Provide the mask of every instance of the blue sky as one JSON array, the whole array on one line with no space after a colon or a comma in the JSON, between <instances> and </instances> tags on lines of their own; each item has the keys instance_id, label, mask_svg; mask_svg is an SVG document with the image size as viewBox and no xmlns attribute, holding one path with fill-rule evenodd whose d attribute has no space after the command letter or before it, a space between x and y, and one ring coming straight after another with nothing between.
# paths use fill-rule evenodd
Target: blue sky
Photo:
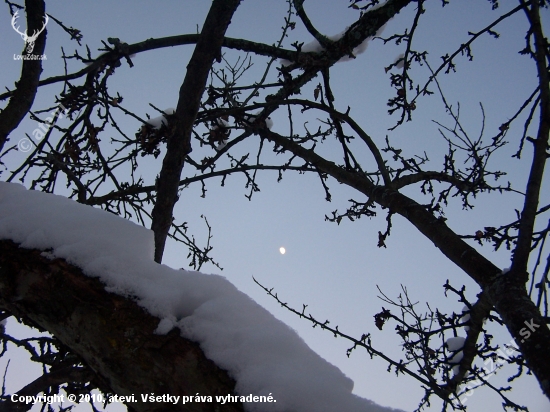
<instances>
[{"instance_id":1,"label":"blue sky","mask_svg":"<svg viewBox=\"0 0 550 412\"><path fill-rule=\"evenodd\" d=\"M200 242L207 234L200 216L205 215L213 229L214 258L225 268L221 274L293 328L322 356L339 367L355 381L355 392L378 403L406 410L414 410L423 393L415 380L386 373L386 364L357 350L348 360L345 353L350 344L312 326L283 309L252 282L252 275L265 286L273 287L282 299L298 309L305 303L316 318L329 320L351 336L372 331L374 344L398 359L401 355L399 341L390 328L381 332L374 327L373 316L385 304L378 299L377 284L389 297L396 297L404 284L413 300L449 311L461 311L462 304L444 297L442 286L448 278L456 287L465 284L472 300L479 290L475 284L441 254L405 220L396 216L387 249L376 248L378 230L385 230L385 215L353 222L344 221L339 226L325 221L324 216L337 208L342 210L350 198L362 200L357 193L330 181L333 202L327 203L317 177L287 174L279 184L276 173L266 171L259 176L260 191L248 202L242 176L229 177L224 188L217 179L209 183L206 199L200 198L200 184L184 191L176 208L176 217L186 221ZM381 145L386 135L410 156L427 151L435 169L441 164L446 145L432 120L451 125L437 95L419 100L414 122L389 132L396 119L387 115L386 100L395 93L384 70L404 48L374 40L355 61L337 64L331 72L337 107L344 112L349 105L353 117ZM474 136L481 128L480 102L484 102L487 135L492 137L536 85L532 63L516 53L524 47L525 17L520 14L496 28L503 35L497 40L487 36L475 43L473 63L461 58L457 60L458 73L442 77L441 84L453 105L460 100L463 123ZM66 24L80 29L94 56L101 40L114 36L130 44L150 38L197 32L211 3L206 1L77 1L48 1L46 10ZM127 109L156 116L149 103L161 108L175 107L192 45L136 55L134 68L119 67L109 88L121 92ZM430 61L436 67L442 54L452 51L467 39L467 31L478 31L498 15L517 5L514 1L501 1L500 11L492 12L488 1L456 0L443 9L440 1L429 2L416 36L416 49L427 48ZM272 44L277 41L288 4L280 0L243 1L226 35ZM446 214L450 227L461 233L472 233L485 226L495 226L513 218L513 206L519 207L521 199L518 195L480 197L473 211L462 211L459 201L451 202ZM304 6L315 26L329 36L340 32L357 17L346 1L308 0ZM0 12L0 54L2 61L1 84L10 87L19 75L20 65L11 56L20 52L24 43L12 29L6 5ZM57 26L50 21L43 77L60 74L63 67L59 58L61 45L68 54L76 47ZM511 172L507 178L522 188L527 164L509 158L517 149L519 127L509 132L510 143L495 160L495 166ZM548 407L534 379L527 377L512 398L538 412ZM468 402L474 412L499 402L497 395L480 388ZM169 243L164 263L174 267L185 267L187 250ZM411 6L387 25L384 36L409 25L414 10ZM37 107L49 106L60 87L55 85L41 89L36 100ZM312 39L299 22L284 45L297 41L308 43ZM506 252L492 253L487 245L484 252L501 267L507 267L509 256ZM14 142L34 129L35 123L26 119L11 137ZM274 114L275 132L287 133L283 112ZM159 161L144 169L144 178L150 182L159 171ZM129 133L135 133L139 125L129 119L120 121ZM508 333L495 333L495 343L508 343ZM249 74L250 78L263 70L263 60L259 60ZM24 159L16 153L9 160L12 166ZM424 67L413 72L421 79L428 75ZM203 267L202 272L219 273L216 267ZM311 98L315 81L303 93ZM285 246L287 254L279 254L279 246ZM548 24L548 11L544 11L544 23ZM234 53L227 52L227 59L234 59ZM431 410L440 410L437 400ZM421 199L417 191L406 191Z\"/></svg>"}]
</instances>

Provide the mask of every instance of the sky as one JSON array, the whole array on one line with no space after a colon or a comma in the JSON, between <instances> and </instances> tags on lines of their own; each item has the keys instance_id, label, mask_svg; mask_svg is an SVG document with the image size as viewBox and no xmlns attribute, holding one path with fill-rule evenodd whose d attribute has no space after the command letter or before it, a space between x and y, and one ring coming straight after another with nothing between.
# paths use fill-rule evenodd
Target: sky
<instances>
[{"instance_id":1,"label":"sky","mask_svg":"<svg viewBox=\"0 0 550 412\"><path fill-rule=\"evenodd\" d=\"M200 215L206 216L213 231L213 255L224 269L204 265L201 272L219 273L296 331L314 351L335 365L355 381L354 392L380 404L413 411L424 393L415 380L385 372L387 365L380 359L371 360L367 354L357 350L348 358L345 351L352 344L318 329L283 309L253 282L252 277L278 293L281 299L299 309L304 303L315 318L326 319L354 337L371 331L374 345L399 359L403 353L391 328L378 332L372 318L386 304L380 300L377 285L387 296L396 298L403 285L422 309L426 302L443 310L459 312L463 305L452 298L445 298L442 286L448 278L457 288L464 284L472 300L479 288L401 217L395 217L387 248L377 249L378 231L385 231L385 215L337 225L324 220L335 209L343 210L350 198L361 200L358 194L331 181L332 203L328 203L317 177L287 174L279 184L276 173L266 172L259 176L260 191L249 202L243 176L230 177L223 188L218 180L208 183L206 198L201 198L200 185L183 191L174 214L186 222L199 242L205 240L206 229ZM419 101L414 121L389 132L396 119L387 115L386 100L394 94L384 69L402 52L404 47L373 40L356 60L337 64L331 72L337 107L342 111L351 106L351 114L380 145L387 136L410 156L427 152L437 168L447 147L432 120L451 124L437 95ZM476 136L483 125L479 102L484 102L487 136L492 136L536 85L532 64L516 52L524 47L525 16L519 15L497 27L502 38L483 37L474 45L474 60L458 59L458 72L441 78L441 84L454 106L459 100L465 127ZM81 1L47 2L47 11L66 24L80 29L94 56L106 37L117 37L130 44L150 38L197 32L204 20L210 1ZM119 67L109 89L120 91L127 109L156 116L149 103L161 108L175 107L192 45L144 53L133 58L135 68ZM416 34L417 49L426 48L433 66L440 62L440 56L457 48L467 37L467 32L481 29L496 16L516 6L515 1L500 1L501 9L492 13L489 2L455 0L443 9L440 1L431 1ZM278 40L287 5L281 0L243 1L237 11L226 35L272 44ZM518 195L480 196L473 211L463 211L458 200L451 202L445 214L451 227L460 232L472 234L482 226L495 226L514 218L513 207L519 207L521 199ZM307 0L304 6L316 28L328 35L338 34L358 16L345 1ZM0 55L3 60L0 83L10 88L19 75L20 65L12 56L21 52L23 41L12 29L7 6L0 10ZM62 73L61 46L68 54L79 46L50 21L43 78ZM493 164L510 172L506 178L522 188L526 166L510 157L517 149L519 128L509 131L509 144ZM511 397L535 411L544 411L548 406L533 378L526 377ZM175 268L187 267L187 250L172 242L167 248L163 263ZM468 401L473 411L500 403L497 395L481 387ZM410 25L414 8L409 7L387 25L383 36ZM50 106L61 85L42 87L35 102L37 108ZM299 22L284 44L296 41L308 43L312 39ZM508 252L490 253L489 245L482 250L501 268L509 266ZM37 126L27 118L11 136L14 143ZM283 113L273 114L274 131L287 132ZM151 162L143 176L150 182L159 171L159 162ZM24 158L17 152L10 157L7 167L16 167ZM136 133L139 125L129 119L122 121L129 133ZM509 334L495 331L495 340L502 345L509 341ZM261 61L247 74L252 77L263 70ZM414 72L422 79L428 76L424 67ZM435 398L431 410L441 410ZM548 11L544 11L544 24L549 24ZM287 248L284 256L278 252L281 246ZM419 198L418 191L405 191ZM227 52L228 60L235 56Z\"/></svg>"}]
</instances>

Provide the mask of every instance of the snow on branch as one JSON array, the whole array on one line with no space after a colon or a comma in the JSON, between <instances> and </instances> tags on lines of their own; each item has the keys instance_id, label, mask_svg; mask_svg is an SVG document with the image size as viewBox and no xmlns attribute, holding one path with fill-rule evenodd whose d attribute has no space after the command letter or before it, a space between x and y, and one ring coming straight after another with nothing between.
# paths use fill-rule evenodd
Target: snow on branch
<instances>
[{"instance_id":1,"label":"snow on branch","mask_svg":"<svg viewBox=\"0 0 550 412\"><path fill-rule=\"evenodd\" d=\"M47 257L60 258L81 269L85 275L99 278L105 285L106 290L135 301L148 312L160 320L155 333L162 335L178 328L182 337L199 343L204 354L235 379L237 394L245 395L272 396L277 401L269 404L244 404L247 411L321 411L332 412L337 410L371 412L392 411L352 394L353 382L334 366L312 351L294 331L278 320L221 276L174 269L153 262L153 235L151 231L107 212L80 204L60 196L27 190L19 184L0 182L0 239L7 239L19 244L22 248L48 251Z\"/></svg>"}]
</instances>

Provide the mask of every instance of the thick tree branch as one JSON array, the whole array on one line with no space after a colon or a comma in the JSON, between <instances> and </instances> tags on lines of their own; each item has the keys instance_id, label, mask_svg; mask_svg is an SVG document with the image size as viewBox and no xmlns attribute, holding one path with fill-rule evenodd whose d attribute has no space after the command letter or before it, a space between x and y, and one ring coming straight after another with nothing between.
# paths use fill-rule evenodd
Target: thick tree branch
<instances>
[{"instance_id":1,"label":"thick tree branch","mask_svg":"<svg viewBox=\"0 0 550 412\"><path fill-rule=\"evenodd\" d=\"M467 335L462 349L463 353L463 357L459 365L459 371L444 387L448 393L456 393L459 386L471 369L478 354L477 342L482 331L484 322L488 317L493 307L488 297L487 293L482 292L478 297L477 302L469 309L469 318Z\"/></svg>"},{"instance_id":2,"label":"thick tree branch","mask_svg":"<svg viewBox=\"0 0 550 412\"><path fill-rule=\"evenodd\" d=\"M304 9L303 4L305 0L293 0L294 7L296 11L296 13L300 18L302 22L310 34L325 48L330 47L331 41L325 36L316 29L311 22Z\"/></svg>"},{"instance_id":3,"label":"thick tree branch","mask_svg":"<svg viewBox=\"0 0 550 412\"><path fill-rule=\"evenodd\" d=\"M539 0L532 0L530 9L526 7L526 13L530 22L534 40L534 55L539 81L540 111L539 126L536 139L533 141L534 153L527 185L525 198L519 226L518 238L512 261L511 276L522 276L527 270L528 261L531 250L531 244L537 212L542 182L548 151L548 145L550 133L550 80L548 72L548 42L544 35L540 19Z\"/></svg>"},{"instance_id":4,"label":"thick tree branch","mask_svg":"<svg viewBox=\"0 0 550 412\"><path fill-rule=\"evenodd\" d=\"M136 402L128 405L138 412L167 410L165 403L143 403L137 394L155 393L162 394L194 395L198 393L211 396L233 394L235 382L226 373L205 357L198 345L183 338L175 330L165 336L154 333L160 320L148 314L132 300L105 291L105 287L98 279L85 276L80 270L61 259L50 260L42 255L42 251L22 249L10 241L3 239L0 243L0 307L47 330L82 359L97 374L101 377L114 393L121 395L136 394ZM214 411L220 406L215 403L181 403L168 409L176 411ZM241 404L228 404L226 411L243 411Z\"/></svg>"},{"instance_id":5,"label":"thick tree branch","mask_svg":"<svg viewBox=\"0 0 550 412\"><path fill-rule=\"evenodd\" d=\"M10 133L16 128L32 107L37 90L42 69L42 63L40 59L34 60L23 60L21 75L16 87L8 104L0 113L0 151L1 151ZM25 0L25 7L27 14L27 33L32 33L41 29L44 23L45 9L45 5L44 0ZM44 54L46 42L46 28L35 41L33 54L38 55ZM26 47L28 43L24 43Z\"/></svg>"},{"instance_id":6,"label":"thick tree branch","mask_svg":"<svg viewBox=\"0 0 550 412\"><path fill-rule=\"evenodd\" d=\"M155 261L161 262L167 235L172 222L172 213L174 206L178 199L177 191L185 158L191 151L191 134L211 67L215 59L221 59L221 49L225 32L238 5L241 0L214 0L207 16L199 39L194 52L187 67L187 72L183 83L180 89L179 99L176 111L176 124L174 132L168 137L167 150L160 174L157 180L157 197L152 213L152 229L155 235Z\"/></svg>"},{"instance_id":7,"label":"thick tree branch","mask_svg":"<svg viewBox=\"0 0 550 412\"><path fill-rule=\"evenodd\" d=\"M536 64L539 79L540 101L540 117L537 138L533 141L534 153L527 185L524 206L521 215L517 243L514 251L511 270L505 275L499 277L489 289L490 295L496 308L519 347L530 368L538 380L545 395L550 399L550 359L542 348L550 348L550 331L537 307L529 297L526 287L528 279L527 269L539 201L543 175L548 153L548 143L550 128L550 81L547 69L547 54L548 42L543 33L541 24L538 0L532 0L526 11L531 27L535 49L533 54Z\"/></svg>"}]
</instances>

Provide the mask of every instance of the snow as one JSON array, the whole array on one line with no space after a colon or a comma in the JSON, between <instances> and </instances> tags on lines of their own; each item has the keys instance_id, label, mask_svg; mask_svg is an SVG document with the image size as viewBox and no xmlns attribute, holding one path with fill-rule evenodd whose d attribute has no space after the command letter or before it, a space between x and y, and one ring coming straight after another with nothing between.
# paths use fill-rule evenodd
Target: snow
<instances>
[{"instance_id":1,"label":"snow","mask_svg":"<svg viewBox=\"0 0 550 412\"><path fill-rule=\"evenodd\" d=\"M246 122L253 123L256 119L261 113L261 110L251 114L244 115L243 118ZM270 116L265 119L265 125L267 129L271 130L273 126L273 121Z\"/></svg>"},{"instance_id":2,"label":"snow","mask_svg":"<svg viewBox=\"0 0 550 412\"><path fill-rule=\"evenodd\" d=\"M359 45L353 49L352 54L356 57L344 56L338 60L338 63L352 60L359 55L366 51L368 45L372 37L368 37ZM320 53L324 51L323 47L315 38L314 40L302 46L301 52L309 52ZM328 39L335 42L341 39L349 29L347 26L345 30L335 35L327 36ZM284 66L287 66L293 63L291 61L284 59L279 59L280 63ZM380 36L386 26L387 22L376 32L375 36Z\"/></svg>"},{"instance_id":3,"label":"snow","mask_svg":"<svg viewBox=\"0 0 550 412\"><path fill-rule=\"evenodd\" d=\"M465 339L464 337L455 337L447 339L446 344L446 345L450 351L454 352L460 350L461 350L464 345Z\"/></svg>"},{"instance_id":4,"label":"snow","mask_svg":"<svg viewBox=\"0 0 550 412\"><path fill-rule=\"evenodd\" d=\"M230 123L229 122L225 120L220 117L221 118L218 118L214 121L216 122L218 126L225 127L230 127Z\"/></svg>"},{"instance_id":5,"label":"snow","mask_svg":"<svg viewBox=\"0 0 550 412\"><path fill-rule=\"evenodd\" d=\"M167 109L162 112L166 114L147 120L147 124L151 125L154 129L160 129L163 124L167 126L168 124L167 119L165 115L171 115L175 113L175 109L171 108Z\"/></svg>"},{"instance_id":6,"label":"snow","mask_svg":"<svg viewBox=\"0 0 550 412\"><path fill-rule=\"evenodd\" d=\"M323 51L324 49L316 39L311 42L303 45L301 51L304 52L312 52L319 53ZM364 40L360 45L353 49L353 55L356 56L362 53L366 50L371 37ZM328 35L328 39L335 42L341 39L345 34L349 28L348 26L345 30L335 35L329 36ZM344 56L337 62L342 62L352 60L352 58L348 56ZM385 28L385 24L377 31L376 36L379 36Z\"/></svg>"},{"instance_id":7,"label":"snow","mask_svg":"<svg viewBox=\"0 0 550 412\"><path fill-rule=\"evenodd\" d=\"M468 306L465 305L462 310L462 312L464 315L460 318L459 323L464 323L469 322L471 317L470 318L469 310ZM464 329L467 333L469 330L469 326L464 326Z\"/></svg>"},{"instance_id":8,"label":"snow","mask_svg":"<svg viewBox=\"0 0 550 412\"><path fill-rule=\"evenodd\" d=\"M207 357L226 370L236 381L236 391L242 395L273 396L277 403L245 403L246 411L348 411L376 412L395 411L352 394L353 382L338 369L311 350L297 334L244 294L223 277L173 269L153 262L153 236L151 231L107 212L80 204L60 196L27 190L19 184L0 182L0 239L10 239L25 248L48 249L48 256L62 258L81 268L86 275L99 278L106 284L106 290L128 297L137 297L137 302L151 314L160 319L156 334L165 334L177 327L182 336L198 342Z\"/></svg>"},{"instance_id":9,"label":"snow","mask_svg":"<svg viewBox=\"0 0 550 412\"><path fill-rule=\"evenodd\" d=\"M224 140L223 140L218 144L215 146L215 150L219 152L227 146L228 140L226 139Z\"/></svg>"},{"instance_id":10,"label":"snow","mask_svg":"<svg viewBox=\"0 0 550 412\"><path fill-rule=\"evenodd\" d=\"M395 58L393 64L394 64L396 68L403 68L404 66L404 56L406 56L402 53Z\"/></svg>"},{"instance_id":11,"label":"snow","mask_svg":"<svg viewBox=\"0 0 550 412\"><path fill-rule=\"evenodd\" d=\"M455 354L454 355L449 361L450 364L459 364L460 362L463 358L463 351L460 351Z\"/></svg>"},{"instance_id":12,"label":"snow","mask_svg":"<svg viewBox=\"0 0 550 412\"><path fill-rule=\"evenodd\" d=\"M455 352L452 357L448 360L449 364L454 365L452 369L454 375L457 375L459 372L459 364L463 358L463 353L462 349L464 345L466 339L463 337L454 337L447 339L445 344L450 352Z\"/></svg>"}]
</instances>

